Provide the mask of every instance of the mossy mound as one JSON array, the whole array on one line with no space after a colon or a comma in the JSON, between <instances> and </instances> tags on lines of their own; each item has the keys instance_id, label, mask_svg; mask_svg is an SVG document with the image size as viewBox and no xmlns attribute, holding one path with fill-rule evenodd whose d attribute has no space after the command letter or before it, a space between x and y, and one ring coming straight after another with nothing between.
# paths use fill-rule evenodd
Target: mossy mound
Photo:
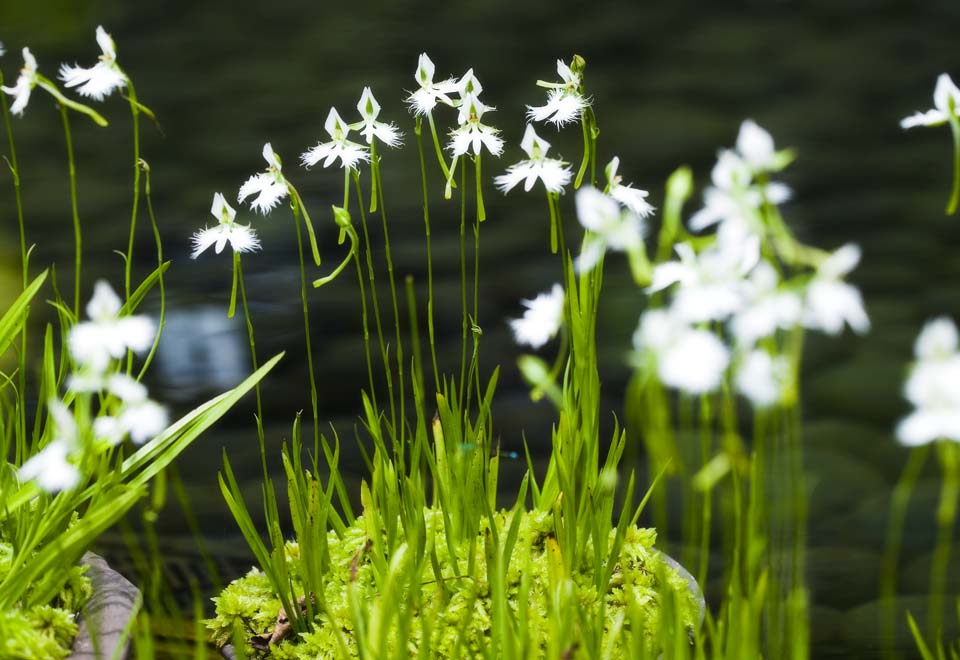
<instances>
[{"instance_id":1,"label":"mossy mound","mask_svg":"<svg viewBox=\"0 0 960 660\"><path fill-rule=\"evenodd\" d=\"M86 568L82 566L68 567L65 585L52 603L25 608L14 607L10 610L0 611L0 660L62 660L68 656L78 629L75 616L92 595L91 581L84 575ZM9 543L0 541L0 583L12 569L13 548Z\"/></svg>"},{"instance_id":2,"label":"mossy mound","mask_svg":"<svg viewBox=\"0 0 960 660\"><path fill-rule=\"evenodd\" d=\"M641 622L646 639L654 639L660 625L660 600L665 588L672 594L682 625L689 629L699 621L700 603L686 579L675 571L654 548L656 530L628 527L609 585L602 595L596 588L592 564L579 566L568 575L560 573L553 515L547 512L522 512L519 533L506 574L506 600L516 621L529 634L528 648L547 649L549 635L555 633L559 620L574 626L578 638L581 627L598 620L601 605L605 606L603 644L619 648L630 633L631 620ZM290 634L265 644L276 628L281 605L266 575L256 568L233 582L215 599L216 617L206 623L220 646L243 639L248 657L286 660L343 657L343 645L352 658L358 655L351 601L372 612L384 610L374 573L364 519L360 516L341 538L329 533L330 562L325 577L322 600L311 631ZM387 607L394 608L393 631L385 636L384 657L396 657L397 638L406 637L406 649L413 658L427 645L427 658L482 657L493 633L492 599L488 575L489 521L483 520L477 540L453 545L458 567L472 576L458 576L445 539L443 517L439 510L429 509L423 512L427 536L425 556L436 555L422 574L414 571L412 553L406 553L401 561L409 562L411 578ZM286 545L288 569L297 594L304 594L297 560L300 550L294 542ZM504 511L494 515L498 532L506 533L513 514ZM586 541L585 557L594 558L592 542ZM558 615L559 609L578 613L570 619ZM419 585L419 593L411 593L410 584ZM377 614L372 614L367 625L375 625ZM607 551L612 549L614 535L612 531ZM438 570L444 577L441 584L435 577ZM525 601L524 613L517 611Z\"/></svg>"}]
</instances>

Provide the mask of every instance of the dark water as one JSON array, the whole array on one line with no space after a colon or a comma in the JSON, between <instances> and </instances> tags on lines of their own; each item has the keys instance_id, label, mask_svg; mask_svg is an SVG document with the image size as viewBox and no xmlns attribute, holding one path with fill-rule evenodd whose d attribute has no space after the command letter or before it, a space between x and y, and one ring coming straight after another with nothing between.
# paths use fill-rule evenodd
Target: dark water
<instances>
[{"instance_id":1,"label":"dark water","mask_svg":"<svg viewBox=\"0 0 960 660\"><path fill-rule=\"evenodd\" d=\"M228 3L8 2L0 6L0 37L9 51L0 63L9 82L16 74L19 47L29 44L48 76L62 60L90 64L97 53L92 31L101 22L115 36L122 66L134 78L140 98L158 113L163 133L144 125L142 152L152 169L154 201L171 267L168 278L170 325L151 386L156 395L182 410L240 378L248 367L243 327L225 320L230 259L209 254L189 260L189 236L206 222L213 191L231 196L248 175L263 168L260 146L270 140L312 211L328 269L341 258L328 205L342 201L340 172L297 168L297 155L319 140L329 106L351 115L363 85L370 85L383 106L382 118L397 121L407 133L407 147L384 157L384 184L397 272L425 281L418 170L411 122L401 102L421 51L430 52L440 76L475 68L496 111L489 116L508 141L505 163L518 156L524 104L542 102L536 78L553 79L555 58L583 54L601 129L601 160L619 154L624 175L660 203L666 175L685 162L704 183L718 147L733 144L740 121L751 116L800 156L784 177L796 194L783 213L802 239L830 249L854 240L864 248L864 261L853 278L863 291L875 329L866 338L811 339L805 371L807 461L812 480L809 559L817 656L868 657L876 635L876 585L889 491L904 458L890 431L907 407L899 394L913 339L926 318L960 312L960 220L942 216L950 179L950 147L947 129L900 131L899 118L930 105L935 77L945 70L960 76L960 2L753 2L725 8L697 2L615 3L321 3L278 0L255 8ZM557 266L546 250L546 208L541 196L515 192L506 201L489 186L481 256L483 351L486 369L504 364L497 414L504 448L520 447L521 429L536 441L549 426L550 410L530 404L513 366L516 354L503 319L518 314L518 302L555 282ZM269 443L277 450L297 409L309 410L292 220L282 207L267 218L253 218L265 250L244 260L261 355L289 351L265 387ZM123 102L113 98L102 108L113 124L105 130L74 120L88 290L97 275L122 282L122 262L110 251L126 247L131 177L129 121ZM72 243L63 141L56 112L39 91L16 129L35 265L55 261L66 285L71 267ZM330 419L350 446L365 377L355 274L310 295L322 419ZM248 478L251 501L256 501L258 461L249 404L193 447L180 467L202 528L224 557L244 555L215 485L221 447ZM627 373L622 360L642 304L621 262L610 264L600 327L606 406L619 412ZM432 206L441 356L451 372L459 353L457 205L436 198ZM919 487L908 523L901 591L906 595L925 593L936 485L930 478ZM0 197L3 269L16 278L16 231L11 194ZM170 554L189 556L193 546L182 518L172 511L160 522ZM155 256L142 213L136 264L144 275ZM580 156L577 128L553 138L554 148L573 162ZM360 457L349 456L347 469L360 475ZM960 593L960 571L954 570L950 588ZM9 174L2 170L0 186L9 191Z\"/></svg>"}]
</instances>

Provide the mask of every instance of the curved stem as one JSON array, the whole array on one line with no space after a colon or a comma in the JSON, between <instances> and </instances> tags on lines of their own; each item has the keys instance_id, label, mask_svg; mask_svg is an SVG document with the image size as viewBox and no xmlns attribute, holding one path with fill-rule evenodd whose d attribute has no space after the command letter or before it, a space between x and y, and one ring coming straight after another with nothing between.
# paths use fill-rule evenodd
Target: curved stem
<instances>
[{"instance_id":1,"label":"curved stem","mask_svg":"<svg viewBox=\"0 0 960 660\"><path fill-rule=\"evenodd\" d=\"M945 593L954 525L957 517L958 503L960 499L960 445L950 440L939 440L938 447L943 473L939 505L937 512L938 531L930 575L930 600L928 626L928 633L933 643L938 644L943 638L942 624Z\"/></svg>"},{"instance_id":2,"label":"curved stem","mask_svg":"<svg viewBox=\"0 0 960 660\"><path fill-rule=\"evenodd\" d=\"M307 297L307 285L302 235L300 223L300 204L295 200L291 207L295 223L298 251L298 257L301 285L301 300L303 313L306 353L311 396L311 405L313 420L314 442L315 446L319 444L319 426L318 403L310 327L309 312Z\"/></svg>"},{"instance_id":3,"label":"curved stem","mask_svg":"<svg viewBox=\"0 0 960 660\"><path fill-rule=\"evenodd\" d=\"M142 161L139 164L144 173L144 186L145 200L155 242L157 253L158 283L160 298L160 307L157 331L154 341L137 377L138 380L142 379L153 359L158 347L165 321L166 304L162 242L152 203L150 177L150 169L146 162Z\"/></svg>"},{"instance_id":4,"label":"curved stem","mask_svg":"<svg viewBox=\"0 0 960 660\"><path fill-rule=\"evenodd\" d=\"M240 252L234 252L234 263L238 281L250 349L253 372L257 371L259 366L255 344L254 330L245 289ZM263 411L260 384L258 381L255 386L255 390L258 427L258 438L263 473L265 480L268 475L266 462L265 439L262 429Z\"/></svg>"},{"instance_id":5,"label":"curved stem","mask_svg":"<svg viewBox=\"0 0 960 660\"><path fill-rule=\"evenodd\" d=\"M312 221L305 205L297 189L287 181L288 190L291 196L295 201L303 217L314 262L316 266L321 266L321 259L315 234Z\"/></svg>"},{"instance_id":6,"label":"curved stem","mask_svg":"<svg viewBox=\"0 0 960 660\"><path fill-rule=\"evenodd\" d=\"M71 208L74 231L75 245L74 301L73 309L75 316L79 318L81 268L82 241L77 199L76 173L72 139L67 108L64 104L60 107L67 152L70 188Z\"/></svg>"},{"instance_id":7,"label":"curved stem","mask_svg":"<svg viewBox=\"0 0 960 660\"><path fill-rule=\"evenodd\" d=\"M140 189L140 149L139 126L139 106L133 84L128 78L128 84L130 107L132 118L134 162L133 199L130 222L130 230L125 263L124 283L126 300L130 298L131 291L131 275L136 224L138 212Z\"/></svg>"},{"instance_id":8,"label":"curved stem","mask_svg":"<svg viewBox=\"0 0 960 660\"><path fill-rule=\"evenodd\" d=\"M960 204L960 119L951 113L949 119L953 139L954 155L953 180L952 193L945 211L947 215L953 215Z\"/></svg>"},{"instance_id":9,"label":"curved stem","mask_svg":"<svg viewBox=\"0 0 960 660\"><path fill-rule=\"evenodd\" d=\"M583 146L583 154L581 163L574 181L574 189L578 189L581 185L589 164L591 152L590 139L590 133L587 124L587 110L582 110L580 116L580 123L582 128Z\"/></svg>"},{"instance_id":10,"label":"curved stem","mask_svg":"<svg viewBox=\"0 0 960 660\"><path fill-rule=\"evenodd\" d=\"M427 309L428 335L434 379L434 388L439 388L440 380L437 360L433 308L433 271L428 187L422 136L422 124L421 117L416 117L415 132L417 143L420 166L424 224L426 240L427 261L428 297Z\"/></svg>"},{"instance_id":11,"label":"curved stem","mask_svg":"<svg viewBox=\"0 0 960 660\"><path fill-rule=\"evenodd\" d=\"M432 113L432 112L426 113L431 131L432 138L437 158L443 174L448 186L456 187L456 183L451 181L452 177L452 170L446 165Z\"/></svg>"}]
</instances>

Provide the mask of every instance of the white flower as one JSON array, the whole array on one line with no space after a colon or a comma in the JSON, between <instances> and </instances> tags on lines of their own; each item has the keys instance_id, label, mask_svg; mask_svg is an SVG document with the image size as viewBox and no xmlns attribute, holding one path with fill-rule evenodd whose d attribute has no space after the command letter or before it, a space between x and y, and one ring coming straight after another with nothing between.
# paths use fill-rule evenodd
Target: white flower
<instances>
[{"instance_id":1,"label":"white flower","mask_svg":"<svg viewBox=\"0 0 960 660\"><path fill-rule=\"evenodd\" d=\"M78 323L68 332L68 344L70 352L76 362L98 374L105 371L111 358L118 359L123 357L127 349L140 353L150 347L154 339L155 329L153 322L147 317L139 316L119 317L122 302L106 281L102 280L95 283L94 294L86 308L89 321Z\"/></svg>"},{"instance_id":2,"label":"white flower","mask_svg":"<svg viewBox=\"0 0 960 660\"><path fill-rule=\"evenodd\" d=\"M622 178L617 172L620 162L619 157L615 156L606 167L606 174L608 182L610 196L642 218L648 217L655 209L646 199L649 193L644 190L633 188L631 184L621 184Z\"/></svg>"},{"instance_id":3,"label":"white flower","mask_svg":"<svg viewBox=\"0 0 960 660\"><path fill-rule=\"evenodd\" d=\"M260 243L254 230L249 226L241 225L234 222L236 212L225 200L222 194L218 192L214 196L211 213L218 221L217 225L211 228L205 228L196 232L192 238L194 248L190 258L195 259L211 245L215 245L215 253L220 254L228 241L234 251L240 253L254 251L260 248Z\"/></svg>"},{"instance_id":4,"label":"white flower","mask_svg":"<svg viewBox=\"0 0 960 660\"><path fill-rule=\"evenodd\" d=\"M550 88L547 103L542 106L528 106L528 117L535 121L550 121L558 127L579 119L582 112L590 105L590 101L584 97L580 90L582 78L561 60L557 60L557 71L563 83L544 83L538 81L538 85Z\"/></svg>"},{"instance_id":5,"label":"white flower","mask_svg":"<svg viewBox=\"0 0 960 660\"><path fill-rule=\"evenodd\" d=\"M423 115L431 112L439 100L449 106L455 105L449 95L457 91L457 82L451 78L446 79L437 83L433 82L435 68L433 63L425 52L419 56L418 66L415 76L420 88L408 96L407 101L416 116Z\"/></svg>"},{"instance_id":6,"label":"white flower","mask_svg":"<svg viewBox=\"0 0 960 660\"><path fill-rule=\"evenodd\" d=\"M862 334L870 330L870 324L859 290L840 279L853 270L859 262L861 253L859 247L853 243L840 248L821 263L806 292L803 322L806 327L821 330L829 334L836 335L841 333L845 324L849 325L855 332Z\"/></svg>"},{"instance_id":7,"label":"white flower","mask_svg":"<svg viewBox=\"0 0 960 660\"><path fill-rule=\"evenodd\" d=\"M753 120L747 119L742 124L737 138L736 145L737 150L746 163L755 173L777 169L777 159L773 139L769 132L757 125Z\"/></svg>"},{"instance_id":8,"label":"white flower","mask_svg":"<svg viewBox=\"0 0 960 660\"><path fill-rule=\"evenodd\" d=\"M539 178L549 192L560 193L572 177L572 172L564 161L545 157L551 144L538 136L532 126L528 124L522 141L520 145L529 158L510 166L505 174L496 177L495 181L498 188L505 193L509 191L521 181L525 181L524 188L528 193Z\"/></svg>"},{"instance_id":9,"label":"white flower","mask_svg":"<svg viewBox=\"0 0 960 660\"><path fill-rule=\"evenodd\" d=\"M483 87L471 67L465 73L455 84L455 89L460 98L455 104L459 106L458 124L463 124L469 121L471 112L468 106L470 100L479 100L479 94L483 91ZM495 109L487 107L488 111Z\"/></svg>"},{"instance_id":10,"label":"white flower","mask_svg":"<svg viewBox=\"0 0 960 660\"><path fill-rule=\"evenodd\" d=\"M550 292L538 294L533 300L523 300L522 304L527 308L522 318L509 321L517 343L529 345L534 348L538 348L556 335L563 321L564 291L560 284L554 284Z\"/></svg>"},{"instance_id":11,"label":"white flower","mask_svg":"<svg viewBox=\"0 0 960 660\"><path fill-rule=\"evenodd\" d=\"M736 385L739 391L750 400L753 405L759 408L766 408L777 403L781 400L790 381L790 368L789 363L784 356L773 357L766 350L754 350L747 354L740 363L737 369L736 380Z\"/></svg>"},{"instance_id":12,"label":"white flower","mask_svg":"<svg viewBox=\"0 0 960 660\"><path fill-rule=\"evenodd\" d=\"M116 61L116 51L114 41L101 25L96 28L96 39L101 49L102 53L97 64L90 68L64 64L60 66L59 77L68 88L78 87L77 91L82 95L101 101L115 90L127 86L127 77Z\"/></svg>"},{"instance_id":13,"label":"white flower","mask_svg":"<svg viewBox=\"0 0 960 660\"><path fill-rule=\"evenodd\" d=\"M279 158L274 152L270 143L265 143L262 152L263 157L267 163L266 171L251 176L240 188L237 200L240 204L249 196L255 194L258 196L251 203L252 208L265 215L289 194L289 187L285 178L282 173L282 165Z\"/></svg>"},{"instance_id":14,"label":"white flower","mask_svg":"<svg viewBox=\"0 0 960 660\"><path fill-rule=\"evenodd\" d=\"M78 449L78 432L73 413L57 399L48 402L48 408L53 428L54 439L39 452L23 463L18 473L22 480L34 480L40 488L52 493L72 488L78 484L81 475L76 467L66 459Z\"/></svg>"},{"instance_id":15,"label":"white flower","mask_svg":"<svg viewBox=\"0 0 960 660\"><path fill-rule=\"evenodd\" d=\"M945 317L927 323L916 342L915 351L918 360L911 370L904 391L906 397L917 409L901 421L897 428L898 439L903 445L913 446L930 443L941 438L960 442L960 388L956 387L960 379L960 355L957 351L957 329L953 322Z\"/></svg>"},{"instance_id":16,"label":"white flower","mask_svg":"<svg viewBox=\"0 0 960 660\"><path fill-rule=\"evenodd\" d=\"M795 292L779 290L779 278L774 268L767 261L761 261L753 270L743 289L745 299L744 304L731 319L730 327L737 344L742 347L753 346L759 339L770 336L778 329L789 329L799 323L802 313L803 305L801 296Z\"/></svg>"},{"instance_id":17,"label":"white flower","mask_svg":"<svg viewBox=\"0 0 960 660\"><path fill-rule=\"evenodd\" d=\"M2 91L14 97L14 101L10 107L10 113L21 116L28 102L33 88L37 83L37 63L35 59L28 48L24 47L22 51L24 65L20 72L15 84L13 87L3 86Z\"/></svg>"},{"instance_id":18,"label":"white flower","mask_svg":"<svg viewBox=\"0 0 960 660\"><path fill-rule=\"evenodd\" d=\"M1 57L6 54L5 48L2 42L0 42L0 57Z\"/></svg>"},{"instance_id":19,"label":"white flower","mask_svg":"<svg viewBox=\"0 0 960 660\"><path fill-rule=\"evenodd\" d=\"M902 120L901 127L907 129L918 126L934 126L946 123L950 115L957 116L960 111L960 92L948 74L944 73L938 77L934 93L934 109L918 112L913 115Z\"/></svg>"},{"instance_id":20,"label":"white flower","mask_svg":"<svg viewBox=\"0 0 960 660\"><path fill-rule=\"evenodd\" d=\"M460 125L450 132L450 141L447 147L454 156L465 155L471 151L476 155L480 155L483 145L493 155L498 156L502 153L504 142L498 135L499 130L480 122L484 113L496 109L483 103L472 93L464 97L460 110Z\"/></svg>"},{"instance_id":21,"label":"white flower","mask_svg":"<svg viewBox=\"0 0 960 660\"><path fill-rule=\"evenodd\" d=\"M364 87L361 97L357 105L358 110L363 118L361 122L350 126L351 128L359 130L366 140L367 144L372 144L374 136L389 147L398 147L401 143L401 133L394 124L376 121L380 111L381 107L373 95L370 87Z\"/></svg>"},{"instance_id":22,"label":"white flower","mask_svg":"<svg viewBox=\"0 0 960 660\"><path fill-rule=\"evenodd\" d=\"M687 322L696 323L724 319L735 313L743 306L746 286L745 278L758 262L760 254L760 246L758 237L745 231L739 232L732 231L737 225L726 225L712 245L698 254L687 243L680 243L674 246L680 260L662 263L654 268L652 284L647 289L648 293L655 293L676 284L680 284L673 297L672 308L679 317Z\"/></svg>"},{"instance_id":23,"label":"white flower","mask_svg":"<svg viewBox=\"0 0 960 660\"><path fill-rule=\"evenodd\" d=\"M301 155L301 163L308 168L323 160L323 167L329 167L335 160L340 159L342 168L354 168L358 162L370 160L367 148L360 144L351 141L347 139L351 128L344 122L335 108L331 108L324 126L331 139L327 142L320 143Z\"/></svg>"},{"instance_id":24,"label":"white flower","mask_svg":"<svg viewBox=\"0 0 960 660\"><path fill-rule=\"evenodd\" d=\"M109 392L120 399L122 403L116 415L101 415L94 420L93 429L95 436L114 445L119 444L128 434L134 443L142 444L164 430L169 422L167 411L164 407L148 398L146 387L126 374L113 374L107 380L106 387Z\"/></svg>"},{"instance_id":25,"label":"white flower","mask_svg":"<svg viewBox=\"0 0 960 660\"><path fill-rule=\"evenodd\" d=\"M591 232L585 237L582 251L576 262L576 269L581 272L587 272L597 264L607 250L631 252L644 249L643 239L646 228L643 219L628 209L622 209L616 200L591 186L585 186L577 192L575 199L578 218L581 224Z\"/></svg>"},{"instance_id":26,"label":"white flower","mask_svg":"<svg viewBox=\"0 0 960 660\"><path fill-rule=\"evenodd\" d=\"M692 328L679 318L667 310L656 309L644 312L633 338L634 348L638 354L651 356L655 360L657 375L665 385L693 394L699 394L712 391L719 387L724 373L730 362L730 351L714 334L705 330Z\"/></svg>"}]
</instances>

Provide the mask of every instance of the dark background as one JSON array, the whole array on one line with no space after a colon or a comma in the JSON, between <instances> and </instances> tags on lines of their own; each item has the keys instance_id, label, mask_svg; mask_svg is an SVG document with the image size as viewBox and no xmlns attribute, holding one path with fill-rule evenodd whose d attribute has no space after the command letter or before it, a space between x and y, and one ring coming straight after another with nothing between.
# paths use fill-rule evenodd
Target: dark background
<instances>
[{"instance_id":1,"label":"dark background","mask_svg":"<svg viewBox=\"0 0 960 660\"><path fill-rule=\"evenodd\" d=\"M142 155L152 167L153 197L168 259L168 329L152 375L151 392L179 412L237 381L249 368L243 326L225 318L230 281L229 257L210 252L191 262L189 237L207 222L212 193L222 191L231 203L241 182L263 167L261 144L270 140L312 212L328 270L342 255L328 208L342 197L341 171L300 169L297 156L324 136L322 125L331 104L350 122L363 85L370 85L383 107L381 118L398 122L407 135L403 150L383 154L384 185L397 273L415 275L423 302L424 252L417 159L411 120L403 104L420 52L428 51L441 78L474 67L507 146L499 164L485 158L487 176L520 158L524 105L544 102L535 80L555 78L555 60L579 53L587 60L586 82L601 128L600 161L619 154L622 174L662 205L664 180L680 163L692 166L699 185L689 211L694 210L719 146L732 146L741 120L752 117L799 156L783 177L796 194L782 212L801 239L831 250L851 240L863 246L864 260L851 279L861 287L874 327L868 337L811 338L804 367L806 461L810 478L810 566L816 656L857 657L875 645L876 585L890 489L905 458L890 431L907 409L900 392L915 335L928 317L956 314L960 300L959 219L942 216L952 175L948 129L900 130L899 118L931 106L934 81L944 71L960 75L960 2L850 1L720 3L640 2L325 3L278 0L256 6L213 2L7 2L0 6L0 37L9 52L0 62L8 85L20 66L19 48L28 44L49 78L64 60L90 67L98 54L93 29L102 23L117 42L119 61L162 124L162 133L143 123ZM543 194L515 191L506 200L489 184L481 261L484 370L504 365L495 419L504 449L520 449L522 431L543 454L552 411L530 402L513 365L518 354L504 320L520 314L519 300L545 289L560 276L557 261L547 250L547 213ZM276 453L297 409L309 412L293 225L283 205L265 219L242 209L241 222L253 222L263 240L264 252L244 258L261 357L286 349L287 357L265 384L268 448ZM108 130L74 118L87 297L96 276L122 285L122 262L111 250L126 248L132 178L129 112L115 96L98 108L112 121ZM55 261L65 291L72 268L72 235L63 138L56 109L38 89L23 118L14 121L35 269ZM348 269L340 280L310 295L322 421L330 419L350 447L365 379L355 273ZM179 465L199 524L228 574L243 570L247 556L215 484L223 446L247 482L252 505L259 501L258 458L249 401L196 444ZM620 416L627 373L624 356L643 303L619 257L608 260L600 329L606 407ZM450 373L459 357L458 203L440 200L440 176L428 151L434 197L432 212L441 362ZM926 591L937 484L934 470L918 487L907 524L900 588L906 598ZM17 235L9 172L0 171L0 274L9 297L18 285ZM196 563L193 537L172 505L159 522L173 580ZM558 134L551 128L540 131L568 161L579 163L581 138L575 125ZM156 258L145 212L140 212L136 270L144 276ZM346 470L359 476L363 463L351 453ZM454 120L441 109L436 115L441 128ZM960 593L960 574L952 572L950 588ZM372 239L382 246L376 217ZM563 200L570 221L572 198Z\"/></svg>"}]
</instances>

